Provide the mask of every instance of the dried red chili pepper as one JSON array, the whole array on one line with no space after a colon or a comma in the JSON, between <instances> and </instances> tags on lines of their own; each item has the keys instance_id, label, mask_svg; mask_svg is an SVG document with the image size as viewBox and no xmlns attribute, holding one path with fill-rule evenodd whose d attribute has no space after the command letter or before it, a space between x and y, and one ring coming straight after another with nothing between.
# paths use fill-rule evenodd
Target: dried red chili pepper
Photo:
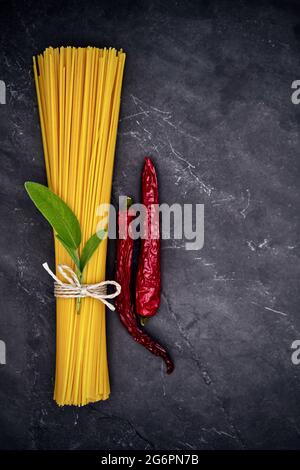
<instances>
[{"instance_id":1,"label":"dried red chili pepper","mask_svg":"<svg viewBox=\"0 0 300 470\"><path fill-rule=\"evenodd\" d=\"M137 318L134 311L134 307L131 298L130 286L131 282L132 261L133 247L134 240L130 235L130 223L134 217L128 210L119 211L119 238L117 242L116 269L115 279L121 286L121 292L115 301L115 306L122 323L134 340L145 347L153 354L160 357L165 361L168 375L174 370L174 365L170 357L165 349L145 332L141 328L138 324ZM123 238L120 239L120 234Z\"/></svg>"},{"instance_id":2,"label":"dried red chili pepper","mask_svg":"<svg viewBox=\"0 0 300 470\"><path fill-rule=\"evenodd\" d=\"M161 286L160 259L160 240L159 217L158 206L159 202L158 195L158 185L155 167L150 158L146 156L142 176L142 202L146 209L145 220L143 226L145 238L141 240L141 244L136 282L136 311L142 318L142 322L146 318L154 316L157 312L160 304Z\"/></svg>"}]
</instances>

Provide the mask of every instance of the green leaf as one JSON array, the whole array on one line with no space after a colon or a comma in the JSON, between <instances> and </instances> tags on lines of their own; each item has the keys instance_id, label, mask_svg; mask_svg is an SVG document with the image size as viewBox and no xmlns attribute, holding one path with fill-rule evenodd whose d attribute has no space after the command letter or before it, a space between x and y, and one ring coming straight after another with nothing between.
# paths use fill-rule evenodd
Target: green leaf
<instances>
[{"instance_id":1,"label":"green leaf","mask_svg":"<svg viewBox=\"0 0 300 470\"><path fill-rule=\"evenodd\" d=\"M106 230L100 230L100 231L90 237L88 241L86 243L83 249L80 259L80 268L81 272L82 272L84 268L100 244L101 242L105 237L107 233Z\"/></svg>"},{"instance_id":2,"label":"green leaf","mask_svg":"<svg viewBox=\"0 0 300 470\"><path fill-rule=\"evenodd\" d=\"M80 261L78 255L77 250L74 249L65 244L65 242L61 239L59 235L56 235L56 237L60 242L66 250L75 264L79 272L81 271L80 266Z\"/></svg>"},{"instance_id":3,"label":"green leaf","mask_svg":"<svg viewBox=\"0 0 300 470\"><path fill-rule=\"evenodd\" d=\"M76 250L80 244L81 240L81 232L78 220L73 212L62 199L56 195L46 186L33 182L25 182L25 189L36 206L53 228L55 232L59 237L60 241L70 248Z\"/></svg>"}]
</instances>

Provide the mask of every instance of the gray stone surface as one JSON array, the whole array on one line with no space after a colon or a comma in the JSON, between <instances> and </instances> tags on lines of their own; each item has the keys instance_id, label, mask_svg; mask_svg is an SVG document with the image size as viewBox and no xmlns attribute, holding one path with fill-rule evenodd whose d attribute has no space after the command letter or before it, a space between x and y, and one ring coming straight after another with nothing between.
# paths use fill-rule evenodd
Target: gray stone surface
<instances>
[{"instance_id":1,"label":"gray stone surface","mask_svg":"<svg viewBox=\"0 0 300 470\"><path fill-rule=\"evenodd\" d=\"M183 449L300 448L300 368L291 363L291 343L300 336L299 291L299 190L300 108L291 103L291 82L300 78L300 2L192 1L162 2L137 1L67 2L0 2L0 77L7 85L7 105L0 105L1 249L1 293L0 338L7 344L7 365L0 365L0 449ZM53 262L52 238L47 224L35 214L23 188L25 179L46 182L31 61L32 55L51 45L90 45L123 47L128 54L125 76L112 199L129 192L138 199L140 173L144 154L152 154L158 170L162 202L205 203L205 246L200 252L186 251L181 241L164 241L163 246L163 296L159 314L148 327L169 349L175 361L176 371L168 378L161 363L132 341L120 324L117 315L108 312L108 339L112 394L108 401L81 408L58 408L52 400L55 353L55 313L51 281L41 267L43 261ZM109 251L108 274L112 276L114 247L111 243Z\"/></svg>"}]
</instances>

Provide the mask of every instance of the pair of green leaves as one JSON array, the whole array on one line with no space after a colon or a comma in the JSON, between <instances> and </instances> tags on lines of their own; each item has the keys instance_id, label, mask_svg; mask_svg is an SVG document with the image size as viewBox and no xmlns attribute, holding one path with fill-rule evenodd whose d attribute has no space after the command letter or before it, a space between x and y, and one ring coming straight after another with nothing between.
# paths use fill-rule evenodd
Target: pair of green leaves
<instances>
[{"instance_id":1,"label":"pair of green leaves","mask_svg":"<svg viewBox=\"0 0 300 470\"><path fill-rule=\"evenodd\" d=\"M78 249L81 242L81 231L79 221L73 212L67 204L47 187L41 184L33 182L25 182L25 189L35 205L53 228L56 237L64 247L74 262L76 267L77 274L80 280L84 269L101 242L106 236L106 230L102 230L92 235L86 243L82 251L81 256L79 256Z\"/></svg>"}]
</instances>

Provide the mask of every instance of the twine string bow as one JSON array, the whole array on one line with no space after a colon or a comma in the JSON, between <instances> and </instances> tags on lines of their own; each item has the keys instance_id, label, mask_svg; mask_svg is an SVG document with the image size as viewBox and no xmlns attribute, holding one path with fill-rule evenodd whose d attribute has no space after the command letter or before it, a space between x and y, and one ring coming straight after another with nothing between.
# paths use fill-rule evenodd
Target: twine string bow
<instances>
[{"instance_id":1,"label":"twine string bow","mask_svg":"<svg viewBox=\"0 0 300 470\"><path fill-rule=\"evenodd\" d=\"M94 284L81 284L75 272L67 265L60 264L56 267L61 275L67 282L61 281L52 271L46 262L43 263L43 267L54 280L54 297L73 298L78 298L89 297L97 299L104 303L110 310L114 311L115 307L106 299L112 299L118 296L121 291L121 287L118 282L109 280ZM111 285L115 287L115 291L111 294L107 294L107 285Z\"/></svg>"}]
</instances>

